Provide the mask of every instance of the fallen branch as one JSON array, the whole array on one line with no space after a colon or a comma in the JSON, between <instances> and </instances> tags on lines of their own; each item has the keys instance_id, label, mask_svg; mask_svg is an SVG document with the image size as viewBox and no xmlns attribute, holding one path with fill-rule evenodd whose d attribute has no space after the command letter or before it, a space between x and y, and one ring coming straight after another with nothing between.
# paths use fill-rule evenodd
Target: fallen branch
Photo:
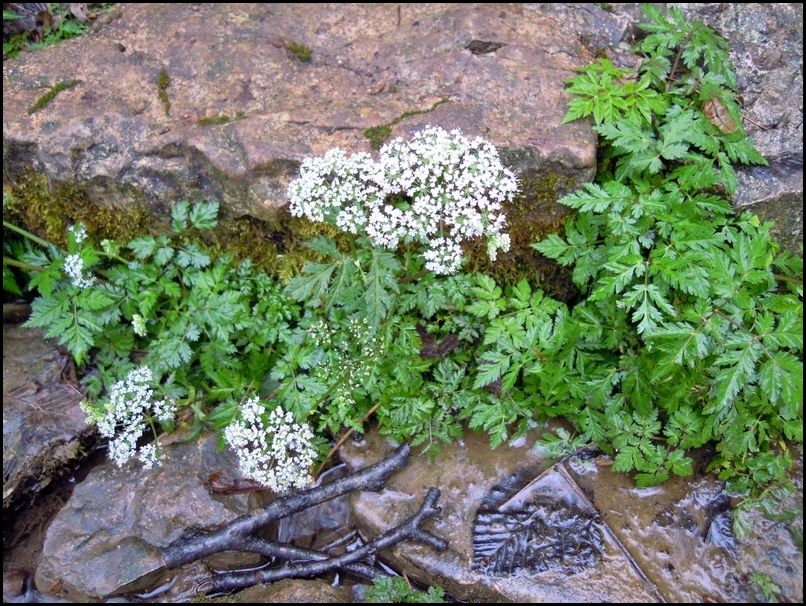
<instances>
[{"instance_id":1,"label":"fallen branch","mask_svg":"<svg viewBox=\"0 0 806 606\"><path fill-rule=\"evenodd\" d=\"M278 568L246 571L220 572L215 577L202 582L197 588L197 592L225 592L288 578L314 577L336 569L340 569L361 577L370 579L382 574L362 561L382 550L405 540L415 540L442 552L447 546L446 541L419 528L422 522L440 511L436 504L440 492L434 488L429 489L419 511L399 526L390 530L358 549L338 556L330 556L325 553L272 542L252 536L255 531L270 522L358 489L379 490L387 477L404 466L410 455L410 447L404 443L388 457L371 466L336 481L277 500L260 510L241 517L215 531L201 535L177 540L163 550L163 564L169 570L221 551L233 551L257 553L265 557L287 560L286 564Z\"/></svg>"},{"instance_id":2,"label":"fallen branch","mask_svg":"<svg viewBox=\"0 0 806 606\"><path fill-rule=\"evenodd\" d=\"M249 538L243 546L243 551L256 553L266 557L276 558L291 561L320 561L327 560L330 556L323 552L270 542L262 539ZM340 566L345 571L370 580L380 575L374 567L363 564L357 563Z\"/></svg>"},{"instance_id":3,"label":"fallen branch","mask_svg":"<svg viewBox=\"0 0 806 606\"><path fill-rule=\"evenodd\" d=\"M424 520L442 511L436 504L441 492L435 488L429 488L419 511L399 526L388 531L366 545L351 552L325 559L291 564L278 568L244 572L235 572L221 574L203 583L198 589L207 592L219 593L241 589L258 584L269 583L289 578L304 578L315 577L338 568L345 568L405 540L416 540L441 552L447 548L447 541L419 528Z\"/></svg>"},{"instance_id":4,"label":"fallen branch","mask_svg":"<svg viewBox=\"0 0 806 606\"><path fill-rule=\"evenodd\" d=\"M180 539L174 542L163 550L163 565L169 570L222 551L244 551L243 546L252 533L274 520L286 517L294 513L358 489L377 491L382 487L383 480L406 464L410 455L409 444L403 444L388 457L369 467L333 482L276 500L262 509L243 516L215 531L187 539Z\"/></svg>"}]
</instances>

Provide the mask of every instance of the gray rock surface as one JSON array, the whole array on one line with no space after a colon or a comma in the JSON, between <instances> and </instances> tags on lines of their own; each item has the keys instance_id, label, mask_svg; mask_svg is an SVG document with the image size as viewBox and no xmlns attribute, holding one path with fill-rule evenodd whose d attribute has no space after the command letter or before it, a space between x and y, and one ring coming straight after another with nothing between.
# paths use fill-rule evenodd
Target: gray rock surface
<instances>
[{"instance_id":1,"label":"gray rock surface","mask_svg":"<svg viewBox=\"0 0 806 606\"><path fill-rule=\"evenodd\" d=\"M228 522L250 510L249 495L210 494L206 483L209 475L219 470L238 467L234 455L230 451L216 452L216 435L208 434L195 441L164 446L163 465L146 471L138 461L131 461L120 469L108 461L92 470L83 482L76 485L71 498L51 523L47 533L41 562L36 574L36 585L40 590L74 600L102 597L122 591L136 591L153 587L161 569L161 549L189 530L210 530Z\"/></svg>"},{"instance_id":2,"label":"gray rock surface","mask_svg":"<svg viewBox=\"0 0 806 606\"><path fill-rule=\"evenodd\" d=\"M801 603L803 591L803 559L796 537L799 531L802 540L802 463L793 470L796 492L774 499L777 511L766 517L758 507L745 514L748 535L739 539L733 535L734 503L723 491L723 484L710 474L686 478L676 477L660 486L638 490L628 474L615 473L593 462L572 458L567 465L568 472L592 500L602 517L648 577L659 589L666 601L680 603L720 602L724 603L753 602L764 597L750 580L752 573L766 574L781 590L780 601Z\"/></svg>"},{"instance_id":3,"label":"gray rock surface","mask_svg":"<svg viewBox=\"0 0 806 606\"><path fill-rule=\"evenodd\" d=\"M342 603L351 602L349 593L346 589L339 587L334 587L322 580L317 580L288 579L267 585L261 585L249 588L226 597L216 598L209 601L217 603L299 603L303 604L312 603Z\"/></svg>"},{"instance_id":4,"label":"gray rock surface","mask_svg":"<svg viewBox=\"0 0 806 606\"><path fill-rule=\"evenodd\" d=\"M13 180L33 170L45 173L51 181L82 184L91 200L104 205L125 205L141 199L161 215L168 205L182 198L219 200L230 214L272 218L285 203L285 189L303 157L321 154L336 145L351 151L371 149L364 129L387 125L392 136L403 136L427 124L461 128L467 135L482 135L509 152L511 163L530 179L557 173L575 182L592 178L595 167L595 136L585 122L561 125L565 109L564 80L594 58L574 28L563 19L523 5L301 5L279 4L201 5L132 5L121 6L120 15L98 32L4 62L4 175ZM72 80L80 81L33 114L26 111L54 84ZM295 43L311 49L310 61L303 61L289 49ZM170 105L168 112L158 89L162 69L164 90Z\"/></svg>"},{"instance_id":5,"label":"gray rock surface","mask_svg":"<svg viewBox=\"0 0 806 606\"><path fill-rule=\"evenodd\" d=\"M80 455L82 441L93 432L85 422L85 416L78 405L82 398L81 392L66 380L65 376L73 366L68 354L51 342L44 340L39 331L3 324L3 510L14 507L49 484L52 478Z\"/></svg>"}]
</instances>

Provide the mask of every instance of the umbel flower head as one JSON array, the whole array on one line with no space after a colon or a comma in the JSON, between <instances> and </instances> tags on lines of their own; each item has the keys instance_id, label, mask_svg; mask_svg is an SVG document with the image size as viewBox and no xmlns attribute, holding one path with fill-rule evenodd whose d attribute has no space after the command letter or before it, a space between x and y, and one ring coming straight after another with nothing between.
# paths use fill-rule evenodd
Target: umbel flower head
<instances>
[{"instance_id":1,"label":"umbel flower head","mask_svg":"<svg viewBox=\"0 0 806 606\"><path fill-rule=\"evenodd\" d=\"M119 468L136 455L148 470L158 461L155 444L144 445L138 450L137 443L147 429L146 414L161 422L168 423L174 419L176 408L175 402L168 400L155 400L151 385L154 379L152 371L146 366L130 370L126 378L113 384L108 394L109 400L102 412L82 402L82 408L89 417L90 421L97 423L100 435L109 438L109 455Z\"/></svg>"},{"instance_id":2,"label":"umbel flower head","mask_svg":"<svg viewBox=\"0 0 806 606\"><path fill-rule=\"evenodd\" d=\"M285 412L279 406L269 413L266 422L266 412L258 397L253 397L246 400L240 408L241 420L233 421L224 431L226 441L238 456L241 473L246 477L256 481L277 493L285 493L293 487L305 489L311 482L310 469L316 458L316 452L312 445L313 434L308 424L295 424L292 412Z\"/></svg>"},{"instance_id":3,"label":"umbel flower head","mask_svg":"<svg viewBox=\"0 0 806 606\"><path fill-rule=\"evenodd\" d=\"M438 127L429 127L415 135L410 141L396 140L382 147L377 162L366 152L348 156L338 147L321 157L304 159L299 176L289 184L290 213L317 222L328 222L347 232L368 236L374 245L394 249L401 242L418 242L425 247L426 268L439 274L453 274L461 265L463 241L479 237L487 238L489 257L494 260L499 250L509 251L510 240L505 231L507 221L501 205L513 198L518 188L516 176L503 166L494 145L479 138L467 139L457 130L448 132Z\"/></svg>"}]
</instances>

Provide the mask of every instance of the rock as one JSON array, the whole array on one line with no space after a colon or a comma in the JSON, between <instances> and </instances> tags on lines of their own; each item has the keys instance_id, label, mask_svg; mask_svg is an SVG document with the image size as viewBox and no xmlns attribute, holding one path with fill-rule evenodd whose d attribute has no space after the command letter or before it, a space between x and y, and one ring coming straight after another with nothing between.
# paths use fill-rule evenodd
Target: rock
<instances>
[{"instance_id":1,"label":"rock","mask_svg":"<svg viewBox=\"0 0 806 606\"><path fill-rule=\"evenodd\" d=\"M801 603L802 594L803 558L786 525L766 518L756 509L749 514L751 531L748 537L737 541L732 529L734 512L731 500L723 491L723 484L709 474L691 479L676 477L659 486L643 489L636 488L629 474L616 473L588 461L572 457L567 466L569 473L590 498L601 516L668 602L752 602L758 598L748 580L751 572L766 573L782 590L781 600ZM783 511L799 514L802 534L802 465L795 472L799 493L789 495L781 505Z\"/></svg>"},{"instance_id":2,"label":"rock","mask_svg":"<svg viewBox=\"0 0 806 606\"><path fill-rule=\"evenodd\" d=\"M81 392L65 378L73 366L69 356L53 343L43 339L39 331L3 324L3 511L14 508L49 484L54 476L80 456L82 440L87 440L92 430L85 422L85 416L78 405L82 398Z\"/></svg>"},{"instance_id":3,"label":"rock","mask_svg":"<svg viewBox=\"0 0 806 606\"><path fill-rule=\"evenodd\" d=\"M351 497L355 522L372 538L416 511L428 486L440 488L442 512L426 525L428 530L450 542L447 552L439 553L419 545L404 543L382 553L393 565L425 585L440 585L456 599L470 601L560 602L573 601L657 601L657 594L579 489L561 468L554 466L544 472L549 463L528 446L534 442L534 434L521 447L503 446L491 452L488 437L468 432L462 441L445 447L432 463L427 457L414 456L406 468L389 479L381 493L361 492ZM363 445L346 444L339 453L352 469L362 467L380 458L391 447L377 433L369 433Z\"/></svg>"},{"instance_id":4,"label":"rock","mask_svg":"<svg viewBox=\"0 0 806 606\"><path fill-rule=\"evenodd\" d=\"M370 150L370 138L405 136L427 124L462 128L468 136L481 135L499 146L526 183L559 174L571 184L592 178L595 170L595 136L586 122L561 125L568 97L562 90L573 69L594 59L573 25L547 11L519 5L306 5L280 4L222 5L122 5L119 16L94 33L4 62L4 176L13 182L32 172L44 173L51 182L80 184L90 201L119 208L142 201L163 218L169 205L182 198L220 200L227 214L273 219L286 202L285 191L301 160L339 146L350 151ZM35 102L56 84L79 81L34 112ZM619 36L619 19L599 10L597 24L611 23L606 37ZM311 50L307 61L300 50Z\"/></svg>"},{"instance_id":5,"label":"rock","mask_svg":"<svg viewBox=\"0 0 806 606\"><path fill-rule=\"evenodd\" d=\"M343 603L350 602L349 594L344 588L334 587L322 580L311 580L289 579L266 585L260 585L243 590L230 596L209 600L210 602L233 603L250 603L254 604L265 603Z\"/></svg>"},{"instance_id":6,"label":"rock","mask_svg":"<svg viewBox=\"0 0 806 606\"><path fill-rule=\"evenodd\" d=\"M195 441L165 445L162 466L146 471L139 462L132 461L119 470L110 460L90 471L85 480L75 486L72 496L50 525L35 580L39 590L74 600L95 599L124 591L131 592L153 587L162 570L161 549L189 530L210 530L250 511L249 494L209 494L206 482L210 474L221 469L237 467L235 456L231 451L217 452L215 434L208 434Z\"/></svg>"},{"instance_id":7,"label":"rock","mask_svg":"<svg viewBox=\"0 0 806 606\"><path fill-rule=\"evenodd\" d=\"M756 146L769 162L769 167L742 167L738 172L737 209L750 210L765 219L775 219L777 234L790 249L797 251L803 239L803 5L793 3L699 4L680 4L689 18L700 19L723 35L730 45L743 103L742 113L745 128Z\"/></svg>"}]
</instances>

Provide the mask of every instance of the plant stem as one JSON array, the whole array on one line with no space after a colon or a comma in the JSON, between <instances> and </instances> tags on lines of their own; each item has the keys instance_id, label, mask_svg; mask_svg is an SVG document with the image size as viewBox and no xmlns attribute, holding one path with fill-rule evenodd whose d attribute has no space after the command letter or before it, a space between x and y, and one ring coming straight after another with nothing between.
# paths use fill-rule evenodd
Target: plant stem
<instances>
[{"instance_id":1,"label":"plant stem","mask_svg":"<svg viewBox=\"0 0 806 606\"><path fill-rule=\"evenodd\" d=\"M30 271L46 271L46 268L18 261L4 256L3 259L3 264L8 265Z\"/></svg>"},{"instance_id":2,"label":"plant stem","mask_svg":"<svg viewBox=\"0 0 806 606\"><path fill-rule=\"evenodd\" d=\"M3 226L19 234L44 247L50 247L55 245L45 240L26 230L4 220L3 222Z\"/></svg>"},{"instance_id":3,"label":"plant stem","mask_svg":"<svg viewBox=\"0 0 806 606\"><path fill-rule=\"evenodd\" d=\"M315 472L313 478L313 482L315 482L325 466L330 459L335 453L353 433L353 428L351 427L344 433L329 451L324 459ZM380 406L382 402L377 402L373 407L364 414L358 423L363 424Z\"/></svg>"}]
</instances>

